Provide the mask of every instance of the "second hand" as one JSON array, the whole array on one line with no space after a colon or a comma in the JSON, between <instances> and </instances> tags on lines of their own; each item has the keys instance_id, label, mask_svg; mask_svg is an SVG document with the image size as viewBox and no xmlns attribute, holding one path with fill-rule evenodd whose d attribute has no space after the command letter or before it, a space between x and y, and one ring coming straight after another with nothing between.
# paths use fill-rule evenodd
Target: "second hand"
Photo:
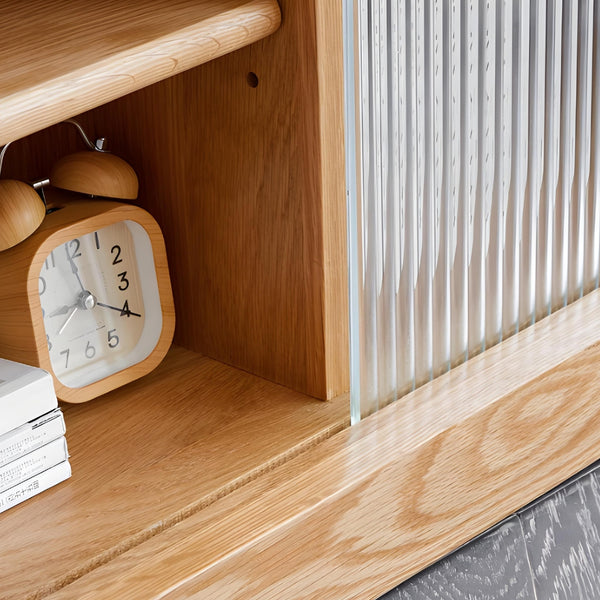
<instances>
[{"instance_id":1,"label":"second hand","mask_svg":"<svg viewBox=\"0 0 600 600\"><path fill-rule=\"evenodd\" d=\"M72 310L63 324L58 331L58 335L61 335L64 330L77 311L79 307L75 306Z\"/></svg>"}]
</instances>

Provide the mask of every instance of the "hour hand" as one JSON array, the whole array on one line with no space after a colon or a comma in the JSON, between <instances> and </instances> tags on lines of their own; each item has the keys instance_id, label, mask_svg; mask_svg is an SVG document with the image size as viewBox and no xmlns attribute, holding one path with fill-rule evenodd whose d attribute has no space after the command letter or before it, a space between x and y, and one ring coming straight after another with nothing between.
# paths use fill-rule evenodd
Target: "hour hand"
<instances>
[{"instance_id":1,"label":"hour hand","mask_svg":"<svg viewBox=\"0 0 600 600\"><path fill-rule=\"evenodd\" d=\"M65 305L58 307L47 315L50 317L67 314L76 307L83 310L88 310L94 308L96 304L96 298L91 292L84 290L78 294L76 301L70 305Z\"/></svg>"},{"instance_id":2,"label":"hour hand","mask_svg":"<svg viewBox=\"0 0 600 600\"><path fill-rule=\"evenodd\" d=\"M66 314L73 308L73 305L66 305L59 307L47 315L50 317Z\"/></svg>"}]
</instances>

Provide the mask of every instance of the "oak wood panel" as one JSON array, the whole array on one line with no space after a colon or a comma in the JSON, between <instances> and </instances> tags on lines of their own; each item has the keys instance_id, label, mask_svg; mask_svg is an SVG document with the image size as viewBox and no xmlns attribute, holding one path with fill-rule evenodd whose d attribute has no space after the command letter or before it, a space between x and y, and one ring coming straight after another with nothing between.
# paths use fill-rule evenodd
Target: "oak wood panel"
<instances>
[{"instance_id":1,"label":"oak wood panel","mask_svg":"<svg viewBox=\"0 0 600 600\"><path fill-rule=\"evenodd\" d=\"M598 462L586 469L490 530L383 596L378 600L460 600L464 599L493 600L500 598L521 600L536 599L570 600L576 598L593 600L600 596L600 538L597 533L600 522L600 490L598 478Z\"/></svg>"},{"instance_id":2,"label":"oak wood panel","mask_svg":"<svg viewBox=\"0 0 600 600\"><path fill-rule=\"evenodd\" d=\"M107 136L110 149L130 162L141 180L138 202L157 219L165 235L177 314L181 315L175 335L177 344L319 398L332 398L349 390L348 328L343 121L341 5L325 0L304 2L282 2L283 23L274 35L243 49L129 95L78 117L90 136ZM58 125L11 146L6 156L5 174L28 180L46 175L59 156L82 148L75 131L66 125ZM258 87L249 86L249 73L256 74Z\"/></svg>"},{"instance_id":3,"label":"oak wood panel","mask_svg":"<svg viewBox=\"0 0 600 600\"><path fill-rule=\"evenodd\" d=\"M0 143L8 142L190 68L260 39L276 30L281 19L277 0L145 0L141 3L122 0L73 0L58 2L38 0L7 0L0 4L0 37L2 44L0 55Z\"/></svg>"},{"instance_id":4,"label":"oak wood panel","mask_svg":"<svg viewBox=\"0 0 600 600\"><path fill-rule=\"evenodd\" d=\"M233 493L51 596L52 600L126 597L182 599L251 598L271 599L294 598L373 599L478 534L592 462L600 455L599 403L600 295L597 291L468 362L257 480Z\"/></svg>"},{"instance_id":5,"label":"oak wood panel","mask_svg":"<svg viewBox=\"0 0 600 600\"><path fill-rule=\"evenodd\" d=\"M63 405L73 475L68 481L4 513L0 522L0 596L3 600L40 597L189 516L224 495L344 427L348 424L348 398L342 397L334 403L316 400L175 346L155 372L119 390L83 405Z\"/></svg>"},{"instance_id":6,"label":"oak wood panel","mask_svg":"<svg viewBox=\"0 0 600 600\"><path fill-rule=\"evenodd\" d=\"M344 168L342 116L341 6L326 0L281 3L283 22L277 33L248 47L95 110L83 118L96 132L104 132L114 143L115 150L132 163L141 180L139 202L157 218L165 234L173 280L177 314L183 315L174 338L178 344L316 397L331 398L349 390L347 284ZM248 74L256 75L258 86L249 85Z\"/></svg>"},{"instance_id":7,"label":"oak wood panel","mask_svg":"<svg viewBox=\"0 0 600 600\"><path fill-rule=\"evenodd\" d=\"M315 23L318 55L317 64L319 99L320 144L321 154L318 165L321 179L323 254L323 307L325 358L326 398L332 398L349 389L349 358L347 349L349 344L348 283L347 263L344 126L343 79L343 58L342 3L320 0L315 3Z\"/></svg>"}]
</instances>

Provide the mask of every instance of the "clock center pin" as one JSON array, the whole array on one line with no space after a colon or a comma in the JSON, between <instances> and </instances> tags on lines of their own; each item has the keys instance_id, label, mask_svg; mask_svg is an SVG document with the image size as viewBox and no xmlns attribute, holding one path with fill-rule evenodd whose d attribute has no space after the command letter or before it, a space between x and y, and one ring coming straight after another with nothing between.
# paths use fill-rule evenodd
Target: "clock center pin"
<instances>
[{"instance_id":1,"label":"clock center pin","mask_svg":"<svg viewBox=\"0 0 600 600\"><path fill-rule=\"evenodd\" d=\"M85 290L80 293L79 303L80 303L82 309L88 310L92 309L96 306L97 302L97 298L90 292Z\"/></svg>"}]
</instances>

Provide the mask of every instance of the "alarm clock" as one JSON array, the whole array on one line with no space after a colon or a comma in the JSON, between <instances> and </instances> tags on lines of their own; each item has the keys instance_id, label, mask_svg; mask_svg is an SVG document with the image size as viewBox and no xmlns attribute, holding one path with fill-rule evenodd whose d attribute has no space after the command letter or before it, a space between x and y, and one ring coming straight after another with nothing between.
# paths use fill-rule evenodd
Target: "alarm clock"
<instances>
[{"instance_id":1,"label":"alarm clock","mask_svg":"<svg viewBox=\"0 0 600 600\"><path fill-rule=\"evenodd\" d=\"M0 220L16 226L0 226L9 240L5 246L27 234L25 239L0 252L0 356L44 369L53 376L57 397L63 401L77 403L87 401L145 375L158 365L168 350L174 333L175 315L164 240L158 224L150 214L138 206L105 198L134 199L137 195L137 178L129 165L113 154L85 151L63 158L50 175L50 187L44 188L46 206L39 225L39 207L43 202L32 187L33 196L20 186L0 180ZM12 222L6 215L19 214ZM32 218L22 215L31 212Z\"/></svg>"}]
</instances>

